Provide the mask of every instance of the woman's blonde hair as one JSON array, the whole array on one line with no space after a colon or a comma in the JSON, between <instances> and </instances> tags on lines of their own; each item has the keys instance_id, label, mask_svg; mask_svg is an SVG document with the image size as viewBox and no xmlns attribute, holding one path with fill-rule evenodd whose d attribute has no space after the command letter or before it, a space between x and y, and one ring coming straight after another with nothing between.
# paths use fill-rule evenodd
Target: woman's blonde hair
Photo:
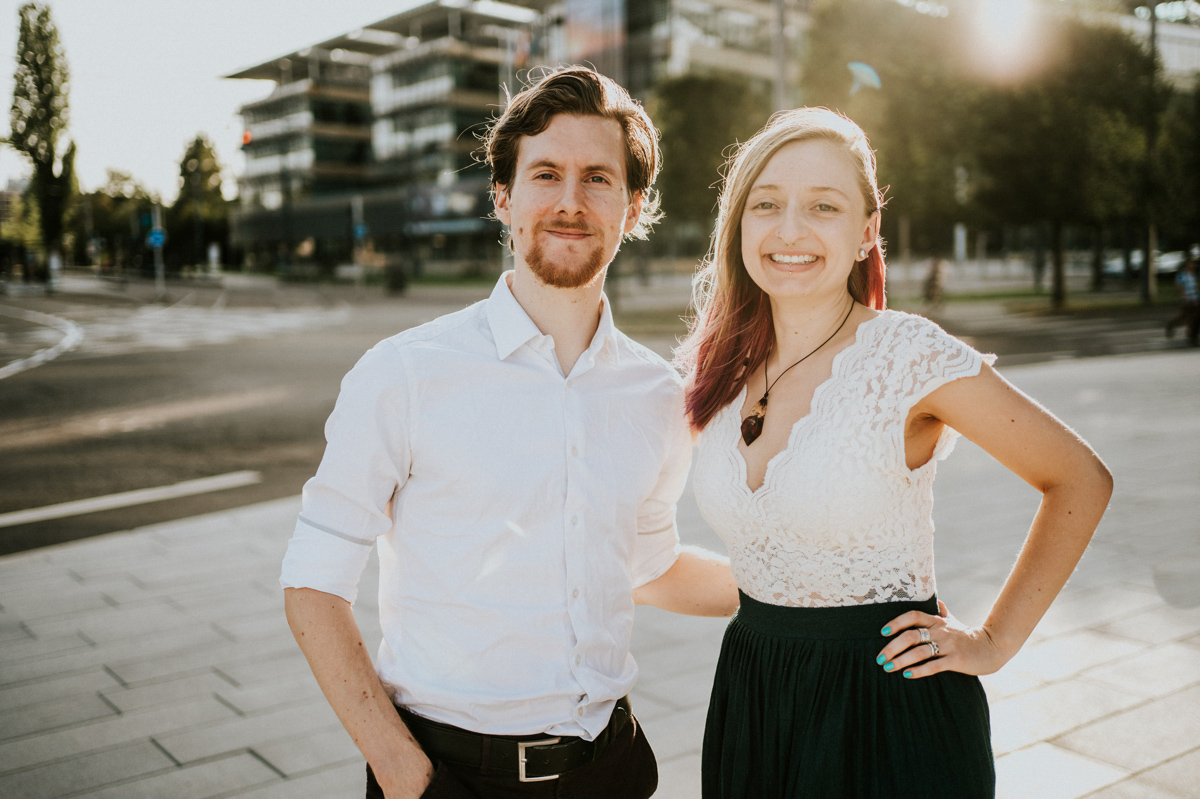
<instances>
[{"instance_id":1,"label":"woman's blonde hair","mask_svg":"<svg viewBox=\"0 0 1200 799\"><path fill-rule=\"evenodd\" d=\"M741 256L741 221L750 189L774 154L788 144L807 141L828 141L843 147L854 161L867 217L882 209L883 197L877 185L875 156L861 128L846 116L824 108L803 108L776 113L764 128L736 149L728 161L718 208L718 218L708 255L693 281L693 304L696 311L688 334L676 352L676 362L689 377L687 409L693 428L702 429L720 409L735 398L748 374L758 369L767 359L774 338L769 300L748 274ZM882 240L877 240L864 258L856 263L847 281L847 290L857 302L882 311L886 306L884 287L885 266Z\"/></svg>"}]
</instances>

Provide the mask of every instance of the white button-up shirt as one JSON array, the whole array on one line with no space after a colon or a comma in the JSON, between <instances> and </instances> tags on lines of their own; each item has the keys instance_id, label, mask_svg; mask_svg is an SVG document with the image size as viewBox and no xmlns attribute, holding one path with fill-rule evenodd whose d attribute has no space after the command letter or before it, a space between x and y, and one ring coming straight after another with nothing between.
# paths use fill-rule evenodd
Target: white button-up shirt
<instances>
[{"instance_id":1,"label":"white button-up shirt","mask_svg":"<svg viewBox=\"0 0 1200 799\"><path fill-rule=\"evenodd\" d=\"M354 602L357 583L373 544L379 551L382 641L375 668L396 702L428 718L483 733L574 735L592 739L605 727L615 701L630 691L637 672L629 647L633 618L632 589L664 574L680 550L674 510L690 465L691 447L678 376L667 363L614 328L606 302L595 338L565 377L550 337L543 335L512 296L505 275L487 300L385 340L368 352L344 379L337 404L326 425L327 449L316 475L304 486L302 511L283 564L282 586L314 588Z\"/></svg>"}]
</instances>

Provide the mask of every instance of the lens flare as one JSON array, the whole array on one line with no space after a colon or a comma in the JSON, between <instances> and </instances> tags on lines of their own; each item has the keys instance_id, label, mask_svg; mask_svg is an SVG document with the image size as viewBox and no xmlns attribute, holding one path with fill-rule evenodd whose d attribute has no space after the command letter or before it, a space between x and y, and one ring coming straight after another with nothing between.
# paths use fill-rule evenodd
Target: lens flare
<instances>
[{"instance_id":1,"label":"lens flare","mask_svg":"<svg viewBox=\"0 0 1200 799\"><path fill-rule=\"evenodd\" d=\"M986 69L1000 77L1011 76L1019 72L1026 64L1033 49L1035 7L1032 0L979 0L976 12L976 30L980 45L977 52Z\"/></svg>"}]
</instances>

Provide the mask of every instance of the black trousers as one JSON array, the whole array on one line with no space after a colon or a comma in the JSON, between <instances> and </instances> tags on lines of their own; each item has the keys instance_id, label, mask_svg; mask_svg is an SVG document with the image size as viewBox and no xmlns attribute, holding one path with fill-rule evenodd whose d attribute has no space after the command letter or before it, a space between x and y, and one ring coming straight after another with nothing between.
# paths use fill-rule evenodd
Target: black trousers
<instances>
[{"instance_id":1,"label":"black trousers","mask_svg":"<svg viewBox=\"0 0 1200 799\"><path fill-rule=\"evenodd\" d=\"M654 754L635 716L595 761L550 781L522 783L513 775L483 774L473 768L435 761L435 775L421 799L562 799L649 799L658 786L658 771ZM369 765L367 769L366 799L385 799Z\"/></svg>"}]
</instances>

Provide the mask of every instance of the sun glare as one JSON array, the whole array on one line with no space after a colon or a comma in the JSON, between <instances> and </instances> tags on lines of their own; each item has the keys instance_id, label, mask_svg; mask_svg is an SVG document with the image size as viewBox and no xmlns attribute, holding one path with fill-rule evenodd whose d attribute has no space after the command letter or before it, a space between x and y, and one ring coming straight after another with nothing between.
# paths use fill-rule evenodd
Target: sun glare
<instances>
[{"instance_id":1,"label":"sun glare","mask_svg":"<svg viewBox=\"0 0 1200 799\"><path fill-rule=\"evenodd\" d=\"M998 77L1010 77L1021 71L1033 50L1034 18L1034 0L979 0L976 12L976 28L980 46L977 52L987 69Z\"/></svg>"}]
</instances>

